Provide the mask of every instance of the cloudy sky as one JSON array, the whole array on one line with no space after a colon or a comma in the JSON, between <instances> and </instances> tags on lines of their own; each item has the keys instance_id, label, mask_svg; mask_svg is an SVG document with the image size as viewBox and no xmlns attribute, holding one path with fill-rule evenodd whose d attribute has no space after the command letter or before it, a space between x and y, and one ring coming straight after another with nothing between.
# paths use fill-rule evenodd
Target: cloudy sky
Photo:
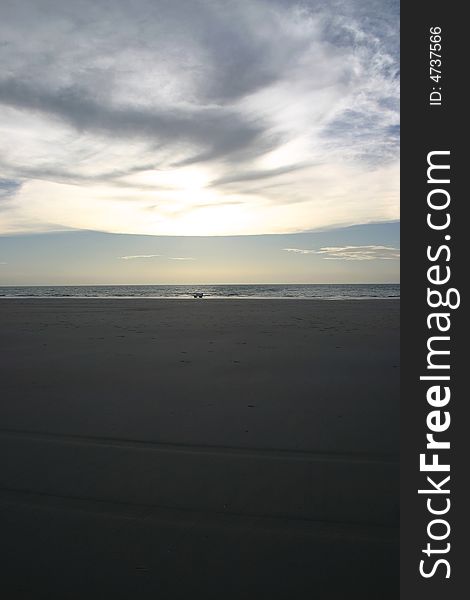
<instances>
[{"instance_id":1,"label":"cloudy sky","mask_svg":"<svg viewBox=\"0 0 470 600\"><path fill-rule=\"evenodd\" d=\"M353 273L359 269L365 280L387 271L389 281L398 279L398 144L399 140L398 3L385 0L316 1L260 0L6 0L0 4L0 280L5 284L17 282L15 261L32 242L46 252L74 246L80 236L87 238L99 266L100 248L112 246L116 262L115 282L124 283L131 265L137 272L145 261L142 284L160 277L147 266L165 260L185 278L218 277L207 265L211 254L234 248L230 236L254 250L236 265L237 280L243 281L243 265L256 262L275 238L285 261L298 265L310 260L310 280L316 277L312 264ZM60 268L43 265L43 283L58 280ZM202 244L195 236L204 236L204 259L176 251L178 243L197 254ZM83 271L76 265L84 284L100 274ZM286 281L288 271L268 269L278 281ZM33 272L24 267L22 282L32 281ZM383 224L384 240L377 239L375 224ZM362 234L349 244L349 230Z\"/></svg>"}]
</instances>

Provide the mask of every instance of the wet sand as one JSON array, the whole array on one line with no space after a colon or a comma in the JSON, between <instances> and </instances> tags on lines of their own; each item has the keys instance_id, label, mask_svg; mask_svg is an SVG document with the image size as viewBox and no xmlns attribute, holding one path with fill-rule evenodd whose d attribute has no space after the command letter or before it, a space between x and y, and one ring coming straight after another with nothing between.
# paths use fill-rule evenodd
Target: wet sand
<instances>
[{"instance_id":1,"label":"wet sand","mask_svg":"<svg viewBox=\"0 0 470 600\"><path fill-rule=\"evenodd\" d=\"M301 300L2 299L0 305L2 403L0 409L2 537L9 551L4 562L7 583L13 585L15 598L90 598L92 593L105 598L282 598L298 600L305 598L396 598L398 594L398 466L399 304L397 300L325 301Z\"/></svg>"}]
</instances>

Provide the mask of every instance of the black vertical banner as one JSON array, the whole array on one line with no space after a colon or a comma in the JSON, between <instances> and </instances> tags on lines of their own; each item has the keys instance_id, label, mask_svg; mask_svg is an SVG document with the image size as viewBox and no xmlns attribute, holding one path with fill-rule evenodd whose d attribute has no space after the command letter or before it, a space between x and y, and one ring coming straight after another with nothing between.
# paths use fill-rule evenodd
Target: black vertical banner
<instances>
[{"instance_id":1,"label":"black vertical banner","mask_svg":"<svg viewBox=\"0 0 470 600\"><path fill-rule=\"evenodd\" d=\"M469 199L463 183L468 176L467 151L463 148L467 123L464 91L468 83L465 20L459 3L430 1L425 3L402 3L401 74L402 169L401 194L402 267L401 306L402 322L401 467L401 599L406 600L460 599L469 595L467 581L470 576L469 554L467 538L470 504L467 488L470 436L467 406L470 401L464 380L468 371L465 362L468 351L464 326L467 309L468 250L466 244L470 231L465 221Z\"/></svg>"}]
</instances>

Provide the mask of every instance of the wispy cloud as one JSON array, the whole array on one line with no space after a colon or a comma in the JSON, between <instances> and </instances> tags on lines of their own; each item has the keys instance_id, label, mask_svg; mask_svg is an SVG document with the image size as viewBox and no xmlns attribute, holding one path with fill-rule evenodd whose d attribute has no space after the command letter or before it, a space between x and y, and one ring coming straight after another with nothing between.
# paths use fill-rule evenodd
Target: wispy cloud
<instances>
[{"instance_id":1,"label":"wispy cloud","mask_svg":"<svg viewBox=\"0 0 470 600\"><path fill-rule=\"evenodd\" d=\"M144 259L148 259L162 256L158 254L147 254L145 255L130 255L118 257L120 259L125 260Z\"/></svg>"},{"instance_id":2,"label":"wispy cloud","mask_svg":"<svg viewBox=\"0 0 470 600\"><path fill-rule=\"evenodd\" d=\"M299 254L304 254L302 255L309 254L315 254L318 252L314 250L305 249L293 248L286 248L282 250L284 250L288 252Z\"/></svg>"},{"instance_id":3,"label":"wispy cloud","mask_svg":"<svg viewBox=\"0 0 470 600\"><path fill-rule=\"evenodd\" d=\"M366 245L362 246L327 247L320 248L318 252L323 258L333 260L387 260L398 259L400 256L400 252L398 248L378 245Z\"/></svg>"},{"instance_id":4,"label":"wispy cloud","mask_svg":"<svg viewBox=\"0 0 470 600\"><path fill-rule=\"evenodd\" d=\"M391 260L400 258L400 252L398 248L380 245L362 245L360 246L322 247L317 250L293 248L284 248L285 251L304 255L311 254L320 255L322 258L330 260L352 260L356 261L379 260Z\"/></svg>"},{"instance_id":5,"label":"wispy cloud","mask_svg":"<svg viewBox=\"0 0 470 600\"><path fill-rule=\"evenodd\" d=\"M294 232L398 219L399 80L398 75L398 1L380 2L380 11L367 0L340 1L273 1L149 0L114 0L112 12L105 2L47 0L48 11L36 0L0 4L0 133L1 207L0 232L47 231L52 228L158 235L228 235Z\"/></svg>"},{"instance_id":6,"label":"wispy cloud","mask_svg":"<svg viewBox=\"0 0 470 600\"><path fill-rule=\"evenodd\" d=\"M160 258L168 260L183 261L190 261L197 260L193 257L175 257L167 256L159 254L144 254L140 255L129 255L117 257L121 260L134 260L145 259Z\"/></svg>"}]
</instances>

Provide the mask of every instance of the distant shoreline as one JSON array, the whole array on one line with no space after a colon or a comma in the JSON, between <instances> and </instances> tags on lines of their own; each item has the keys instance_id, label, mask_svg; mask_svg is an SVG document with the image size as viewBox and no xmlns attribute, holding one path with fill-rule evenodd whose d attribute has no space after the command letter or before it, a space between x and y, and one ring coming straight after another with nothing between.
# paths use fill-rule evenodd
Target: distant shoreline
<instances>
[{"instance_id":1,"label":"distant shoreline","mask_svg":"<svg viewBox=\"0 0 470 600\"><path fill-rule=\"evenodd\" d=\"M195 295L202 295L204 299L243 299L310 299L314 300L365 299L400 299L400 284L266 284L232 285L225 284L211 285L183 284L185 285L157 285L73 286L69 285L55 286L0 286L0 298L36 298L127 299L139 298L154 299L189 299L193 300Z\"/></svg>"}]
</instances>

